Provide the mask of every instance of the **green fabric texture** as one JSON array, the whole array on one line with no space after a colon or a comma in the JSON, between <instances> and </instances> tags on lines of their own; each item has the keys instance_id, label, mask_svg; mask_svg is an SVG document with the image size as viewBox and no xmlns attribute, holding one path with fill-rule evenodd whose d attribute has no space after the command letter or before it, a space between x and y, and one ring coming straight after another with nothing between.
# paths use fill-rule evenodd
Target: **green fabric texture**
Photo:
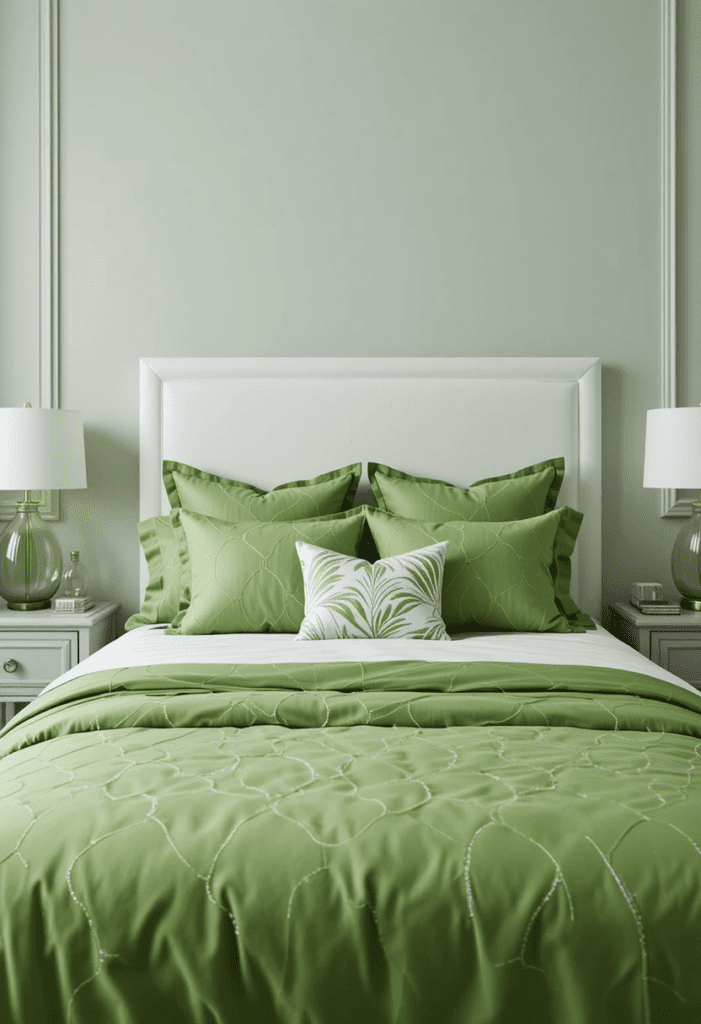
<instances>
[{"instance_id":1,"label":"green fabric texture","mask_svg":"<svg viewBox=\"0 0 701 1024\"><path fill-rule=\"evenodd\" d=\"M445 565L442 599L442 614L448 629L453 632L472 629L501 629L544 632L581 632L595 626L591 618L578 609L569 592L571 577L571 557L583 518L582 514L565 506L534 518L510 522L457 522L435 523L410 520L369 507L366 518L382 559L446 540L450 543Z\"/></svg>"},{"instance_id":2,"label":"green fabric texture","mask_svg":"<svg viewBox=\"0 0 701 1024\"><path fill-rule=\"evenodd\" d=\"M372 563L298 541L296 546L304 578L305 614L298 636L299 640L317 640L388 637L410 639L450 640L441 613L441 595L447 542Z\"/></svg>"},{"instance_id":3,"label":"green fabric texture","mask_svg":"<svg viewBox=\"0 0 701 1024\"><path fill-rule=\"evenodd\" d=\"M178 540L168 516L158 516L139 522L138 527L139 539L147 562L149 579L140 611L128 618L125 624L125 630L130 630L139 626L158 623L169 623L178 614L182 576Z\"/></svg>"},{"instance_id":4,"label":"green fabric texture","mask_svg":"<svg viewBox=\"0 0 701 1024\"><path fill-rule=\"evenodd\" d=\"M364 506L338 514L293 522L234 524L181 509L172 509L170 515L178 538L183 577L179 612L165 632L171 634L298 632L304 616L304 581L294 542L305 541L348 555L355 555L365 520Z\"/></svg>"},{"instance_id":5,"label":"green fabric texture","mask_svg":"<svg viewBox=\"0 0 701 1024\"><path fill-rule=\"evenodd\" d=\"M212 517L234 522L292 521L336 513L352 507L363 467L358 463L307 480L283 484L267 493L251 485L225 479L173 460L163 460L163 479L172 508L183 507ZM159 516L138 523L139 538L147 562L149 579L140 611L129 618L124 625L126 630L149 624L172 622L179 610L180 601L181 571L178 540L168 516Z\"/></svg>"},{"instance_id":6,"label":"green fabric texture","mask_svg":"<svg viewBox=\"0 0 701 1024\"><path fill-rule=\"evenodd\" d=\"M372 462L367 465L372 491L379 509L411 519L435 522L470 521L485 521L500 522L534 517L554 509L564 476L564 458L560 457L541 462L512 473L477 481L466 489L438 480L414 476L381 464Z\"/></svg>"},{"instance_id":7,"label":"green fabric texture","mask_svg":"<svg viewBox=\"0 0 701 1024\"><path fill-rule=\"evenodd\" d=\"M701 1017L699 850L701 846L701 697L649 676L598 668L537 665L392 662L295 665L170 665L96 673L64 684L38 698L0 734L0 1020L9 1024L142 1024L309 1024L431 1024L468 1021L472 1024L697 1024Z\"/></svg>"},{"instance_id":8,"label":"green fabric texture","mask_svg":"<svg viewBox=\"0 0 701 1024\"><path fill-rule=\"evenodd\" d=\"M362 472L362 463L352 464L307 480L300 480L279 485L268 492L249 484L227 479L172 460L163 460L163 478L166 491L172 508L182 508L212 517L233 522L252 522L293 521L337 513L352 508Z\"/></svg>"}]
</instances>

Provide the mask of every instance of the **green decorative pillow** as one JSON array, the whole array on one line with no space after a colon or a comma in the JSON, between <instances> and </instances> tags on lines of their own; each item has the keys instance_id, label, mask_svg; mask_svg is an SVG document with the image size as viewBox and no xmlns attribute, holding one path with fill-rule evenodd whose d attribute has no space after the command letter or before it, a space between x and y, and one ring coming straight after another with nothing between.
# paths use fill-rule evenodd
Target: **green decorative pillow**
<instances>
[{"instance_id":1,"label":"green decorative pillow","mask_svg":"<svg viewBox=\"0 0 701 1024\"><path fill-rule=\"evenodd\" d=\"M144 625L171 622L179 610L181 582L181 567L178 540L168 516L160 516L141 521L138 525L139 538L147 562L149 578L142 606L139 612L131 616L125 623L125 631Z\"/></svg>"},{"instance_id":2,"label":"green decorative pillow","mask_svg":"<svg viewBox=\"0 0 701 1024\"><path fill-rule=\"evenodd\" d=\"M593 620L578 609L570 595L571 557L583 518L582 514L567 506L530 519L497 523L454 522L442 523L413 521L372 508L367 511L368 522L381 557L386 558L445 540L451 541L446 559L442 599L442 614L448 629L453 632L475 629L500 629L524 631L583 632L585 628L595 628Z\"/></svg>"},{"instance_id":3,"label":"green decorative pillow","mask_svg":"<svg viewBox=\"0 0 701 1024\"><path fill-rule=\"evenodd\" d=\"M367 637L442 640L450 640L441 615L441 597L445 558L449 543L444 542L372 563L362 559L349 557L306 542L297 542L296 546L304 577L305 615L297 640L323 640Z\"/></svg>"},{"instance_id":4,"label":"green decorative pillow","mask_svg":"<svg viewBox=\"0 0 701 1024\"><path fill-rule=\"evenodd\" d=\"M478 481L466 490L442 481L413 476L377 463L369 463L368 470L373 494L379 508L396 515L429 522L476 521L502 522L534 517L554 509L564 475L564 458L560 457L536 464L510 474Z\"/></svg>"},{"instance_id":5,"label":"green decorative pillow","mask_svg":"<svg viewBox=\"0 0 701 1024\"><path fill-rule=\"evenodd\" d=\"M166 491L172 508L181 508L215 518L237 523L250 522L294 521L327 515L350 509L353 505L362 471L362 464L358 463L309 479L282 484L267 492L251 485L211 474L182 463L163 460L163 478Z\"/></svg>"},{"instance_id":6,"label":"green decorative pillow","mask_svg":"<svg viewBox=\"0 0 701 1024\"><path fill-rule=\"evenodd\" d=\"M364 507L334 515L289 523L231 523L181 509L172 510L170 516L178 537L183 580L179 612L165 633L172 634L298 632L304 616L304 581L295 543L303 540L349 555L355 555L365 519Z\"/></svg>"}]
</instances>

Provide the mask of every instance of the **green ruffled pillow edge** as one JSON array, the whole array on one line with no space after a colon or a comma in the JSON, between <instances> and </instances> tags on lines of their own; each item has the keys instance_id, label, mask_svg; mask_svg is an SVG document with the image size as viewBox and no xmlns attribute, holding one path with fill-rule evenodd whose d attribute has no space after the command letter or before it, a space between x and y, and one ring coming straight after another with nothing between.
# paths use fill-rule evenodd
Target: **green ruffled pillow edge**
<instances>
[{"instance_id":1,"label":"green ruffled pillow edge","mask_svg":"<svg viewBox=\"0 0 701 1024\"><path fill-rule=\"evenodd\" d=\"M373 495L379 508L388 513L393 514L391 509L387 506L378 477L383 475L411 483L440 485L465 493L483 484L519 479L553 468L554 476L546 496L543 513L554 510L564 477L565 469L565 457L558 457L540 462L511 473L477 480L466 489L442 480L420 477L395 469L384 464L373 462L368 462L368 474Z\"/></svg>"},{"instance_id":2,"label":"green ruffled pillow edge","mask_svg":"<svg viewBox=\"0 0 701 1024\"><path fill-rule=\"evenodd\" d=\"M353 507L362 473L362 463L354 463L305 480L290 481L276 486L270 492L247 483L212 474L183 463L171 460L163 460L162 469L164 486L172 509L181 508L181 502L173 475L174 472L197 479L218 484L224 488L241 489L261 497L273 492L277 493L292 488L301 488L314 485L318 485L335 480L345 475L350 475L349 484L340 508L331 511L327 514L349 510ZM198 508L189 510L199 512Z\"/></svg>"},{"instance_id":3,"label":"green ruffled pillow edge","mask_svg":"<svg viewBox=\"0 0 701 1024\"><path fill-rule=\"evenodd\" d=\"M141 521L137 526L140 543L147 563L149 578L141 609L126 620L124 628L127 631L145 625L171 622L179 609L182 576L178 541L168 514ZM164 555L164 545L168 554L169 545L173 545L171 549L177 569L171 570Z\"/></svg>"}]
</instances>

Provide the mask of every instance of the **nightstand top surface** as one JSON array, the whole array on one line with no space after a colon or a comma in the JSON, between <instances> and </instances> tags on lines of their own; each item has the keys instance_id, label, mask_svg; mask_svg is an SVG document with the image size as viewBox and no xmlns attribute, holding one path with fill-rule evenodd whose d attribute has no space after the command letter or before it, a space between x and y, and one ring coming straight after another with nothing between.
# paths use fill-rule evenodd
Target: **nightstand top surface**
<instances>
[{"instance_id":1,"label":"nightstand top surface","mask_svg":"<svg viewBox=\"0 0 701 1024\"><path fill-rule=\"evenodd\" d=\"M27 628L45 629L50 628L89 627L114 612L119 606L117 602L96 601L93 607L82 613L57 613L52 608L36 611L17 611L9 609L4 605L0 610L0 629Z\"/></svg>"},{"instance_id":2,"label":"nightstand top surface","mask_svg":"<svg viewBox=\"0 0 701 1024\"><path fill-rule=\"evenodd\" d=\"M622 602L610 602L610 607L617 610L627 620L637 627L661 629L701 629L701 611L691 611L682 608L680 614L676 615L662 614L657 615L642 613L629 603L624 601Z\"/></svg>"}]
</instances>

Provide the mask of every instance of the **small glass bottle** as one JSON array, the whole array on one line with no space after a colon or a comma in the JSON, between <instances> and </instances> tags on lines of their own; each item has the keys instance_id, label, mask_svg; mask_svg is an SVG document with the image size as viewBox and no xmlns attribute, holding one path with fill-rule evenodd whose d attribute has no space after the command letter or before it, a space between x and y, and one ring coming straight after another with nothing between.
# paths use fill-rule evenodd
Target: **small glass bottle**
<instances>
[{"instance_id":1,"label":"small glass bottle","mask_svg":"<svg viewBox=\"0 0 701 1024\"><path fill-rule=\"evenodd\" d=\"M63 596L68 597L83 597L87 596L88 576L86 569L79 560L79 551L70 551L71 560L63 576Z\"/></svg>"}]
</instances>

